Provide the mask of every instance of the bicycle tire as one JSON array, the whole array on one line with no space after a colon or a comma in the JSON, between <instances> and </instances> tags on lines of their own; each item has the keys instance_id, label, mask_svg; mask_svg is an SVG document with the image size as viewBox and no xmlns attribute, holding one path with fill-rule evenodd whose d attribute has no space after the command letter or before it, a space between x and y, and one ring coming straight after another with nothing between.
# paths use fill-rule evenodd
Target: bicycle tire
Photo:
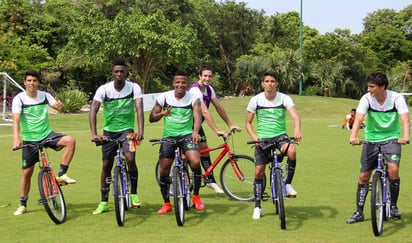
<instances>
[{"instance_id":1,"label":"bicycle tire","mask_svg":"<svg viewBox=\"0 0 412 243\"><path fill-rule=\"evenodd\" d=\"M384 221L385 221L391 217L390 211L391 207L391 200L390 185L389 180L387 174L386 175L386 200L384 205Z\"/></svg>"},{"instance_id":2,"label":"bicycle tire","mask_svg":"<svg viewBox=\"0 0 412 243\"><path fill-rule=\"evenodd\" d=\"M182 176L180 170L182 169L177 166L174 166L173 169L172 173L173 178L172 181L174 192L174 208L176 221L178 226L182 226L184 225L185 215L185 196L183 193Z\"/></svg>"},{"instance_id":3,"label":"bicycle tire","mask_svg":"<svg viewBox=\"0 0 412 243\"><path fill-rule=\"evenodd\" d=\"M284 199L284 185L282 177L281 170L279 169L275 169L274 174L275 172L276 195L275 193L274 197L276 201L276 209L279 217L281 230L282 229L286 229L286 220L285 216Z\"/></svg>"},{"instance_id":4,"label":"bicycle tire","mask_svg":"<svg viewBox=\"0 0 412 243\"><path fill-rule=\"evenodd\" d=\"M116 219L118 226L124 226L125 218L125 206L126 204L125 199L125 195L123 195L122 184L122 180L121 169L119 166L115 166L113 173L113 179L112 183L115 208Z\"/></svg>"},{"instance_id":5,"label":"bicycle tire","mask_svg":"<svg viewBox=\"0 0 412 243\"><path fill-rule=\"evenodd\" d=\"M44 206L47 213L51 219L54 223L59 224L65 222L66 218L66 206L63 194L60 187L54 177L49 173L53 173L48 169L44 168L39 171L38 178L38 185L42 203Z\"/></svg>"},{"instance_id":6,"label":"bicycle tire","mask_svg":"<svg viewBox=\"0 0 412 243\"><path fill-rule=\"evenodd\" d=\"M185 194L184 203L184 208L185 210L189 210L191 207L191 192L193 189L193 185L191 182L190 175L189 177L188 167L186 167L186 169L184 171L184 196Z\"/></svg>"},{"instance_id":7,"label":"bicycle tire","mask_svg":"<svg viewBox=\"0 0 412 243\"><path fill-rule=\"evenodd\" d=\"M371 218L372 228L375 236L379 236L382 234L383 228L384 215L385 211L383 201L383 197L382 176L381 172L375 172L373 176L372 182L371 201Z\"/></svg>"},{"instance_id":8,"label":"bicycle tire","mask_svg":"<svg viewBox=\"0 0 412 243\"><path fill-rule=\"evenodd\" d=\"M254 191L255 165L254 160L252 157L245 155L235 155L231 158L234 162L233 164L228 158L223 164L220 173L220 177L221 185L225 193L230 199L238 201L254 201ZM241 181L238 176L239 173L243 174L243 178ZM266 184L266 177L264 180L262 188L265 188Z\"/></svg>"}]
</instances>

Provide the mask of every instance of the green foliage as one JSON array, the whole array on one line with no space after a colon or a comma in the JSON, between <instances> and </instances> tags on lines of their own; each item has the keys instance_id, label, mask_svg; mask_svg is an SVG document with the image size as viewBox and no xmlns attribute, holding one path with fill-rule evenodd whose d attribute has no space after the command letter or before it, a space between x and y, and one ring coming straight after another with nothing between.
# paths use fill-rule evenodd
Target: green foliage
<instances>
[{"instance_id":1,"label":"green foliage","mask_svg":"<svg viewBox=\"0 0 412 243\"><path fill-rule=\"evenodd\" d=\"M80 111L83 106L87 104L88 99L87 95L83 92L77 89L70 89L66 88L68 89L63 89L55 95L64 105L65 107L64 113L76 113Z\"/></svg>"}]
</instances>

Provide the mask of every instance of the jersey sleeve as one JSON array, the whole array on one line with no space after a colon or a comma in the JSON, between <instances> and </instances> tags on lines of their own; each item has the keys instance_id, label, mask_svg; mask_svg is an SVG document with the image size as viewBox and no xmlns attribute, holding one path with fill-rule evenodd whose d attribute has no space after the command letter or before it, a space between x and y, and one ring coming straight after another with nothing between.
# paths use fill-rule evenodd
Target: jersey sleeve
<instances>
[{"instance_id":1,"label":"jersey sleeve","mask_svg":"<svg viewBox=\"0 0 412 243\"><path fill-rule=\"evenodd\" d=\"M291 97L287 95L284 95L283 104L286 108L286 109L290 109L290 108L295 106L295 105Z\"/></svg>"},{"instance_id":2,"label":"jersey sleeve","mask_svg":"<svg viewBox=\"0 0 412 243\"><path fill-rule=\"evenodd\" d=\"M405 99L402 95L398 95L400 96L395 99L395 106L397 110L399 115L409 112L407 103L406 103Z\"/></svg>"},{"instance_id":3,"label":"jersey sleeve","mask_svg":"<svg viewBox=\"0 0 412 243\"><path fill-rule=\"evenodd\" d=\"M251 98L248 104L247 109L248 112L255 113L256 111L257 101L257 97L255 96Z\"/></svg>"},{"instance_id":4,"label":"jersey sleeve","mask_svg":"<svg viewBox=\"0 0 412 243\"><path fill-rule=\"evenodd\" d=\"M22 107L22 103L20 98L18 97L22 94L20 92L20 94L15 96L12 101L12 113L21 113Z\"/></svg>"},{"instance_id":5,"label":"jersey sleeve","mask_svg":"<svg viewBox=\"0 0 412 243\"><path fill-rule=\"evenodd\" d=\"M356 113L363 114L364 116L367 112L369 108L369 102L367 98L367 94L366 94L362 96L359 102L357 109L356 108Z\"/></svg>"},{"instance_id":6,"label":"jersey sleeve","mask_svg":"<svg viewBox=\"0 0 412 243\"><path fill-rule=\"evenodd\" d=\"M133 87L134 100L135 99L141 98L143 97L143 93L141 87L137 84L136 83L132 83Z\"/></svg>"},{"instance_id":7,"label":"jersey sleeve","mask_svg":"<svg viewBox=\"0 0 412 243\"><path fill-rule=\"evenodd\" d=\"M103 85L101 86L97 89L93 98L95 100L101 103L103 102L105 94L104 86Z\"/></svg>"},{"instance_id":8,"label":"jersey sleeve","mask_svg":"<svg viewBox=\"0 0 412 243\"><path fill-rule=\"evenodd\" d=\"M213 99L217 98L216 93L212 86L209 85L209 87L211 92L210 96L212 100Z\"/></svg>"},{"instance_id":9,"label":"jersey sleeve","mask_svg":"<svg viewBox=\"0 0 412 243\"><path fill-rule=\"evenodd\" d=\"M160 106L163 107L165 103L166 98L165 93L161 93L156 99L157 103L159 103Z\"/></svg>"},{"instance_id":10,"label":"jersey sleeve","mask_svg":"<svg viewBox=\"0 0 412 243\"><path fill-rule=\"evenodd\" d=\"M55 105L57 101L55 99L50 93L46 92L44 92L44 94L47 99L49 106L53 106Z\"/></svg>"},{"instance_id":11,"label":"jersey sleeve","mask_svg":"<svg viewBox=\"0 0 412 243\"><path fill-rule=\"evenodd\" d=\"M200 102L204 102L202 93L201 92L199 88L195 87L191 87L189 90L190 95L194 97L198 97L200 100Z\"/></svg>"}]
</instances>

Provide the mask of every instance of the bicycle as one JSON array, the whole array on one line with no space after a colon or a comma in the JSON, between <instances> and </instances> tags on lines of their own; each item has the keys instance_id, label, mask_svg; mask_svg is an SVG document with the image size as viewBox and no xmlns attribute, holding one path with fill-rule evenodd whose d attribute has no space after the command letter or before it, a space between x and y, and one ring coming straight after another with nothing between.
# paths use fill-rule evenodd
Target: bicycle
<instances>
[{"instance_id":1,"label":"bicycle","mask_svg":"<svg viewBox=\"0 0 412 243\"><path fill-rule=\"evenodd\" d=\"M229 145L229 137L232 137L232 145L233 143L233 139L232 135L236 132L236 129L232 129L227 136L219 135L223 139L223 143L217 146L200 150L200 154L207 153L212 151L221 150L221 151L210 166L203 174L201 187L203 187L209 182L207 178L227 154L227 159L223 164L220 173L220 179L222 187L226 195L233 200L240 201L253 201L254 199L253 191L254 173L255 168L254 165L254 159L247 155L236 154L231 149ZM159 162L157 162L155 169L155 174L157 182L159 183Z\"/></svg>"},{"instance_id":2,"label":"bicycle","mask_svg":"<svg viewBox=\"0 0 412 243\"><path fill-rule=\"evenodd\" d=\"M106 140L92 139L91 141L95 143L97 147L107 143L116 143L117 145L115 160L116 163L113 169L113 178L107 178L106 181L108 184L112 184L113 193L115 208L116 215L116 219L118 226L124 226L125 220L125 212L132 207L130 195L131 187L130 178L128 173L126 161L123 155L122 143L127 140L131 141L135 141L127 136L121 139L110 139Z\"/></svg>"},{"instance_id":3,"label":"bicycle","mask_svg":"<svg viewBox=\"0 0 412 243\"><path fill-rule=\"evenodd\" d=\"M290 144L298 144L293 137L289 137L288 145L284 151L279 151L279 155L277 152L277 143L269 141L250 141L246 144L258 144L264 149L271 149L270 154L271 152L269 168L270 172L270 181L271 195L265 195L264 190L262 192L262 197L264 196L267 198L272 198L273 202L275 205L275 214L278 214L281 229L286 229L286 222L284 201L287 197L285 177L286 178L285 170L287 172L285 163L282 163L284 157L288 150ZM262 188L266 187L266 176L264 173L263 179Z\"/></svg>"},{"instance_id":4,"label":"bicycle","mask_svg":"<svg viewBox=\"0 0 412 243\"><path fill-rule=\"evenodd\" d=\"M383 222L392 217L391 212L391 198L389 180L387 169L387 163L384 157L384 153L382 150L382 146L392 143L397 143L397 141L390 140L385 142L380 142L360 141L359 144L352 144L355 145L368 144L372 144L378 147L378 152L377 167L374 172L372 178L372 182L370 183L368 188L371 192L371 220L373 232L375 236L380 236L383 231Z\"/></svg>"},{"instance_id":5,"label":"bicycle","mask_svg":"<svg viewBox=\"0 0 412 243\"><path fill-rule=\"evenodd\" d=\"M41 198L38 203L44 206L47 213L51 219L55 224L62 224L66 219L66 206L64 197L59 184L56 179L49 159L46 151L47 145L45 144L61 137L61 136L48 138L39 143L34 143L22 145L12 149L14 151L28 147L37 148L40 156L40 162L39 164L40 170L38 174L38 186Z\"/></svg>"},{"instance_id":6,"label":"bicycle","mask_svg":"<svg viewBox=\"0 0 412 243\"><path fill-rule=\"evenodd\" d=\"M189 210L191 206L191 193L193 186L191 182L191 178L193 178L193 172L189 174L188 163L186 159L182 159L181 154L181 148L179 145L175 152L175 163L172 169L172 175L171 180L172 190L171 190L174 200L174 208L176 221L178 226L183 226L185 219L185 211ZM170 143L177 144L178 141L174 139L163 138L161 139L152 139L148 141L153 143L153 145L163 143Z\"/></svg>"}]
</instances>

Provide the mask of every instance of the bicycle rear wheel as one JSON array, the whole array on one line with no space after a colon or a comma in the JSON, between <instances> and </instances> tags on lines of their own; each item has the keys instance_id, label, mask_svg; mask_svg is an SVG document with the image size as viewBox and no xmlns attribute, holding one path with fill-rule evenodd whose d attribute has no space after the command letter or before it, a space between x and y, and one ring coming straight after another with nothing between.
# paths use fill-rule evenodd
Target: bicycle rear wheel
<instances>
[{"instance_id":1,"label":"bicycle rear wheel","mask_svg":"<svg viewBox=\"0 0 412 243\"><path fill-rule=\"evenodd\" d=\"M125 212L126 204L125 195L123 194L122 185L122 178L121 169L119 166L115 166L113 174L113 182L112 180L114 201L115 206L116 218L118 226L124 226L125 218Z\"/></svg>"},{"instance_id":2,"label":"bicycle rear wheel","mask_svg":"<svg viewBox=\"0 0 412 243\"><path fill-rule=\"evenodd\" d=\"M384 206L383 199L383 191L381 173L379 172L375 172L373 176L372 184L371 201L371 219L373 231L375 236L379 236L382 234L383 228L384 215L386 211Z\"/></svg>"},{"instance_id":3,"label":"bicycle rear wheel","mask_svg":"<svg viewBox=\"0 0 412 243\"><path fill-rule=\"evenodd\" d=\"M272 189L272 195L273 195L276 207L276 211L278 214L280 222L280 225L281 229L286 229L285 209L284 206L284 186L282 176L280 169L274 169L275 177L275 185L272 185L272 187L276 186L275 190L276 190L274 195Z\"/></svg>"},{"instance_id":4,"label":"bicycle rear wheel","mask_svg":"<svg viewBox=\"0 0 412 243\"><path fill-rule=\"evenodd\" d=\"M254 160L252 157L245 155L234 155L232 159L233 159L233 164L229 159L225 161L221 168L220 175L220 179L222 187L224 191L232 200L241 201L254 201L254 189L255 165ZM264 177L263 187L261 188L265 188L266 184L266 180Z\"/></svg>"},{"instance_id":5,"label":"bicycle rear wheel","mask_svg":"<svg viewBox=\"0 0 412 243\"><path fill-rule=\"evenodd\" d=\"M51 174L53 172L49 169L44 168L39 171L38 178L38 185L42 203L44 206L47 213L51 219L54 223L59 224L63 223L66 219L66 207L64 197L59 185Z\"/></svg>"},{"instance_id":6,"label":"bicycle rear wheel","mask_svg":"<svg viewBox=\"0 0 412 243\"><path fill-rule=\"evenodd\" d=\"M186 195L184 195L184 192L182 184L182 177L180 172L180 168L178 166L174 166L173 169L172 173L173 178L172 181L174 192L174 208L176 221L178 226L182 226L184 225L185 215L185 199Z\"/></svg>"}]
</instances>

